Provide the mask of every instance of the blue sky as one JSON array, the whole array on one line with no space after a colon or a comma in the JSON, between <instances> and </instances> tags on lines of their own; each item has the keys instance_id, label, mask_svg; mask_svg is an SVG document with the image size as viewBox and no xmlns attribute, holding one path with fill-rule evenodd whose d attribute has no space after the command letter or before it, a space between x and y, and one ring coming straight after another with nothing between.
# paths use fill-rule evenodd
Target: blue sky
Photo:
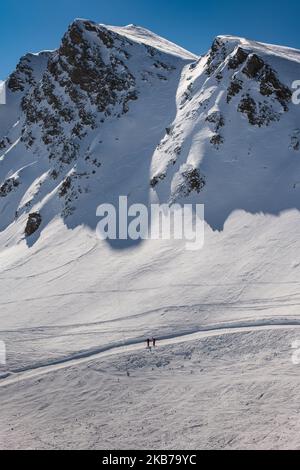
<instances>
[{"instance_id":1,"label":"blue sky","mask_svg":"<svg viewBox=\"0 0 300 470\"><path fill-rule=\"evenodd\" d=\"M234 0L215 0L211 1L191 0L147 0L7 0L1 4L0 27L0 79L4 79L14 68L23 53L56 48L69 23L76 17L92 19L97 22L119 25L134 23L148 28L198 54L206 52L215 36L219 34L232 34L271 43L275 43L300 48L300 4L299 0L254 0L246 2Z\"/></svg>"}]
</instances>

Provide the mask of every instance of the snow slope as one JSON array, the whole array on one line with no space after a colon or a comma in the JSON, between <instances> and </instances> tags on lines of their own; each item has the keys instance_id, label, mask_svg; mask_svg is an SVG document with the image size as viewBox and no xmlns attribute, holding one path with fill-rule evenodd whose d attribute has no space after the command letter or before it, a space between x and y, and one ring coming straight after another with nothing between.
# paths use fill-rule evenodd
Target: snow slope
<instances>
[{"instance_id":1,"label":"snow slope","mask_svg":"<svg viewBox=\"0 0 300 470\"><path fill-rule=\"evenodd\" d=\"M0 340L7 342L8 364L0 367L3 378L0 384L1 405L0 447L161 447L297 447L296 426L288 424L296 419L297 369L290 361L290 342L298 336L300 289L299 229L300 147L299 108L291 102L291 83L300 76L300 51L227 36L217 37L207 55L196 59L192 54L142 28L134 26L118 27L99 25L86 20L74 20L57 50L24 57L7 82L8 105L0 107ZM184 241L158 240L129 243L99 241L95 233L97 205L104 202L117 202L119 195L128 195L129 203L172 202L205 203L205 245L201 251L187 252ZM151 439L140 426L126 438L129 419L142 421L156 403L155 413L167 415L165 429L151 432ZM170 339L152 356L139 348L146 336ZM39 214L40 222L31 235L24 233L31 215ZM153 387L144 385L144 375L151 385L155 366L160 373ZM126 363L132 364L135 381L126 375ZM275 428L273 408L283 408ZM197 356L184 371L191 349ZM120 381L126 384L128 395L124 403ZM267 388L269 392L268 401L258 401ZM62 392L56 402L50 400L57 389ZM190 416L195 408L200 418L200 423ZM248 413L246 403L253 403L254 413ZM104 389L106 398L95 411ZM292 402L288 402L288 387L292 390ZM281 377L272 381L277 367ZM205 370L199 374L199 360ZM180 387L169 394L179 380ZM30 422L38 423L36 433ZM172 396L174 406L165 399ZM233 418L239 426L233 430Z\"/></svg>"},{"instance_id":2,"label":"snow slope","mask_svg":"<svg viewBox=\"0 0 300 470\"><path fill-rule=\"evenodd\" d=\"M191 60L197 60L197 56L188 51L148 30L139 26L131 24L124 27L112 26L104 26L117 33L125 36L134 41L141 42L161 51L166 53Z\"/></svg>"},{"instance_id":3,"label":"snow slope","mask_svg":"<svg viewBox=\"0 0 300 470\"><path fill-rule=\"evenodd\" d=\"M46 373L10 382L2 381L0 388L1 406L1 424L0 431L1 447L8 449L166 449L299 449L299 371L290 361L290 343L296 336L296 330L280 328L255 331L218 333L175 344L159 344L157 350L151 352L144 350L124 351L118 355L100 357L61 369L57 368Z\"/></svg>"}]
</instances>

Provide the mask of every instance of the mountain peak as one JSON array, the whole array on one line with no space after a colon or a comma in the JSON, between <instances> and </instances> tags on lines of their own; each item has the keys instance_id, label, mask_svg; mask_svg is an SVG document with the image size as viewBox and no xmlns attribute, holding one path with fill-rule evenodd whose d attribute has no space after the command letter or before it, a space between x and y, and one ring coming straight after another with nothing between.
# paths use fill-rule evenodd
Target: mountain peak
<instances>
[{"instance_id":1,"label":"mountain peak","mask_svg":"<svg viewBox=\"0 0 300 470\"><path fill-rule=\"evenodd\" d=\"M95 205L105 198L115 199L117 192L136 194L131 183L139 180L138 196L147 201L150 191L166 202L193 198L206 201L208 219L213 227L221 228L234 206L231 196L233 186L231 173L237 181L246 177L235 162L242 162L251 174L263 179L267 174L256 170L258 158L266 168L270 163L255 143L269 135L276 145L273 150L278 166L283 165L278 149L287 161L299 148L299 134L291 99L291 83L299 75L299 52L262 44L233 36L217 36L208 54L199 58L144 28L136 25L108 26L84 19L76 19L70 25L58 49L48 53L25 56L9 79L7 96L9 113L4 108L0 108L0 203L4 201L0 226L4 229L14 222L25 226L30 213L39 213L41 217L40 232L58 214L69 225L80 223L95 224ZM249 208L248 195L257 184L254 177L247 179L239 196ZM225 189L222 204L226 206L222 218L218 211L221 202L215 199L219 184ZM217 178L219 165L226 171L230 168L227 187ZM276 141L279 122L283 123L280 142ZM249 128L256 141L248 144Z\"/></svg>"}]
</instances>

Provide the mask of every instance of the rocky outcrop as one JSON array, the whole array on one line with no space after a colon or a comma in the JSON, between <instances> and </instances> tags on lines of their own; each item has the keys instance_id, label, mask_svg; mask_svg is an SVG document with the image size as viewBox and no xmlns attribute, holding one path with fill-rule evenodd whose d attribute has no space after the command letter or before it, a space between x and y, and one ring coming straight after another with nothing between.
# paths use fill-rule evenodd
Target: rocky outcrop
<instances>
[{"instance_id":1,"label":"rocky outcrop","mask_svg":"<svg viewBox=\"0 0 300 470\"><path fill-rule=\"evenodd\" d=\"M205 120L210 123L213 124L213 128L214 134L211 138L210 141L211 144L218 148L224 141L224 140L220 132L220 130L225 124L225 120L223 116L220 112L216 111L215 111L213 112L212 112L207 116Z\"/></svg>"},{"instance_id":2,"label":"rocky outcrop","mask_svg":"<svg viewBox=\"0 0 300 470\"><path fill-rule=\"evenodd\" d=\"M20 182L17 178L8 178L0 187L0 198L6 197L7 195L13 191L19 186Z\"/></svg>"},{"instance_id":3,"label":"rocky outcrop","mask_svg":"<svg viewBox=\"0 0 300 470\"><path fill-rule=\"evenodd\" d=\"M151 188L155 188L160 181L164 181L163 180L166 176L165 174L161 174L156 176L155 176L151 179L150 184Z\"/></svg>"},{"instance_id":4,"label":"rocky outcrop","mask_svg":"<svg viewBox=\"0 0 300 470\"><path fill-rule=\"evenodd\" d=\"M206 69L206 74L210 76L215 72L225 59L228 53L226 47L225 43L221 39L217 37L214 41L213 43L210 51L207 58Z\"/></svg>"},{"instance_id":5,"label":"rocky outcrop","mask_svg":"<svg viewBox=\"0 0 300 470\"><path fill-rule=\"evenodd\" d=\"M273 107L266 102L260 103L262 102L257 102L249 95L244 95L239 104L238 111L246 115L250 124L258 127L267 126L272 122L280 120L280 114L274 111Z\"/></svg>"},{"instance_id":6,"label":"rocky outcrop","mask_svg":"<svg viewBox=\"0 0 300 470\"><path fill-rule=\"evenodd\" d=\"M138 95L135 85L135 79L126 65L120 46L120 41L115 34L98 25L85 21L75 21L68 30L57 53L52 55L48 62L47 69L43 75L42 79L22 101L22 108L26 116L27 126L23 129L22 141L31 147L34 143L30 126L38 125L41 130L43 142L47 146L50 159L58 159L61 164L69 164L76 158L79 148L77 140L83 138L89 130L97 127L102 122L98 115L103 115L102 119L112 114L117 115L128 112L129 102L137 99ZM87 34L93 34L92 38Z\"/></svg>"},{"instance_id":7,"label":"rocky outcrop","mask_svg":"<svg viewBox=\"0 0 300 470\"><path fill-rule=\"evenodd\" d=\"M38 54L27 54L21 58L17 65L16 69L9 77L7 83L7 88L14 93L19 92L25 92L32 87L36 85L41 78L44 71L46 69L47 63L52 54L52 52L45 51Z\"/></svg>"},{"instance_id":8,"label":"rocky outcrop","mask_svg":"<svg viewBox=\"0 0 300 470\"><path fill-rule=\"evenodd\" d=\"M185 180L186 191L186 195L192 192L192 191L196 191L198 194L204 188L205 184L205 180L204 176L200 174L199 170L195 168L185 170L182 174L182 175Z\"/></svg>"},{"instance_id":9,"label":"rocky outcrop","mask_svg":"<svg viewBox=\"0 0 300 470\"><path fill-rule=\"evenodd\" d=\"M260 78L260 93L264 96L270 97L271 95L275 96L286 112L288 109L288 104L291 100L292 94L291 90L286 86L281 83L276 74L267 64L264 68Z\"/></svg>"},{"instance_id":10,"label":"rocky outcrop","mask_svg":"<svg viewBox=\"0 0 300 470\"><path fill-rule=\"evenodd\" d=\"M247 59L247 61L242 71L248 78L255 78L264 65L264 61L259 57L255 54L250 54Z\"/></svg>"},{"instance_id":11,"label":"rocky outcrop","mask_svg":"<svg viewBox=\"0 0 300 470\"><path fill-rule=\"evenodd\" d=\"M193 192L200 193L204 188L206 183L205 176L201 174L199 170L190 165L184 165L180 170L175 176L172 184L173 186L171 197L171 202L173 203L179 201L181 198L189 196Z\"/></svg>"},{"instance_id":12,"label":"rocky outcrop","mask_svg":"<svg viewBox=\"0 0 300 470\"><path fill-rule=\"evenodd\" d=\"M240 47L238 47L230 58L228 62L228 68L231 69L235 70L247 60L248 54L245 50Z\"/></svg>"},{"instance_id":13,"label":"rocky outcrop","mask_svg":"<svg viewBox=\"0 0 300 470\"><path fill-rule=\"evenodd\" d=\"M216 131L217 131L222 127L225 125L225 120L223 116L220 112L216 111L214 112L212 112L207 116L206 121L212 123L216 125L214 127Z\"/></svg>"},{"instance_id":14,"label":"rocky outcrop","mask_svg":"<svg viewBox=\"0 0 300 470\"><path fill-rule=\"evenodd\" d=\"M42 220L42 219L41 215L37 212L35 212L30 214L29 214L26 225L25 230L25 236L28 237L35 233L39 228L41 224Z\"/></svg>"},{"instance_id":15,"label":"rocky outcrop","mask_svg":"<svg viewBox=\"0 0 300 470\"><path fill-rule=\"evenodd\" d=\"M229 103L233 97L237 95L242 89L243 88L243 84L242 80L236 79L238 78L233 78L227 90L228 91L227 96L227 103Z\"/></svg>"}]
</instances>

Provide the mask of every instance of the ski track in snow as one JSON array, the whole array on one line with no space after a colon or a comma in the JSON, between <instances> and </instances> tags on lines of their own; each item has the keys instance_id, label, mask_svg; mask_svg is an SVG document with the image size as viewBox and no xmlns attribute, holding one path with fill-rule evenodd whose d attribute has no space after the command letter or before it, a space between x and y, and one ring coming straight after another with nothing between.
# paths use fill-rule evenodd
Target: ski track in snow
<instances>
[{"instance_id":1,"label":"ski track in snow","mask_svg":"<svg viewBox=\"0 0 300 470\"><path fill-rule=\"evenodd\" d=\"M145 340L136 340L117 344L113 344L100 349L80 353L61 359L47 362L30 367L12 370L0 377L0 387L6 386L20 381L34 378L46 374L74 366L77 366L90 361L113 355L139 351L145 348ZM208 337L237 333L247 333L247 332L276 329L300 328L300 320L280 320L276 319L260 320L254 323L241 322L229 323L208 326L195 332L183 332L178 335L173 335L157 338L158 345L164 346L186 342Z\"/></svg>"}]
</instances>

